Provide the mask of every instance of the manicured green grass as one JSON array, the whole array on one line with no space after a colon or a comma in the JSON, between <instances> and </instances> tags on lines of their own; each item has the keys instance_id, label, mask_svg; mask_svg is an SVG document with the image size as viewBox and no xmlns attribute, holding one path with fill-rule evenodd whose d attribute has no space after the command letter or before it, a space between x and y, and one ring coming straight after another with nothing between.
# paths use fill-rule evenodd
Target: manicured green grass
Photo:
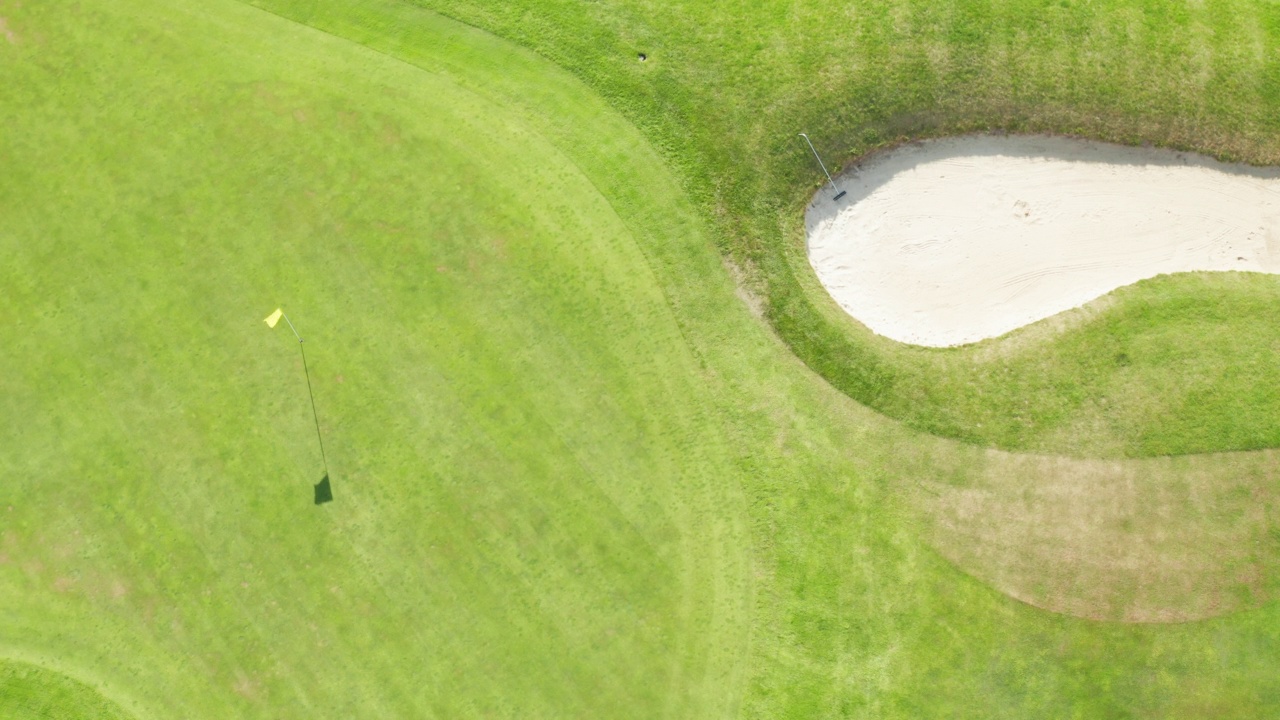
<instances>
[{"instance_id":1,"label":"manicured green grass","mask_svg":"<svg viewBox=\"0 0 1280 720\"><path fill-rule=\"evenodd\" d=\"M732 698L716 658L741 654L745 602L739 575L745 563L729 457L705 412L696 366L626 224L585 174L511 109L449 79L236 3L141 2L81 6L79 13L30 5L10 20L25 39L5 63L5 155L20 171L5 177L3 389L3 561L0 567L0 645L54 658L131 696L133 712L146 717L715 716ZM321 469L296 342L282 324L272 333L260 320L279 303L305 336L336 499L331 506L310 504ZM516 55L527 84L553 70ZM587 100L578 117L602 111Z\"/></svg>"},{"instance_id":2,"label":"manicured green grass","mask_svg":"<svg viewBox=\"0 0 1280 720\"><path fill-rule=\"evenodd\" d=\"M1142 456L1273 447L1278 439L1265 418L1276 416L1280 372L1263 350L1278 340L1253 310L1280 291L1274 278L1217 287L1210 298L1200 298L1201 283L1187 279L1130 293L1094 325L1044 342L993 342L980 351L922 351L884 342L847 320L813 279L803 256L802 207L823 179L796 133L807 130L830 161L839 164L900 139L978 130L1073 133L1123 142L1170 145L1253 162L1280 162L1280 4L1244 0L1216 3L1042 0L934 3L906 0L833 6L828 3L660 3L640 0L612 3L608 11L567 0L523 0L501 3L419 1L507 35L577 71L666 150L716 224L723 250L747 270L776 330L805 362L853 398L923 430L985 445L1086 456ZM1144 347L1118 375L1097 367L1101 354L1132 339ZM1172 325L1151 315L1151 306L1198 302L1195 315ZM1169 394L1171 370L1196 382ZM1219 339L1243 335L1249 348L1224 347ZM1205 334L1207 317L1230 321ZM648 63L634 61L638 48L650 53ZM1109 418L1099 422L1097 407L1104 402ZM1195 359L1171 366L1173 355Z\"/></svg>"},{"instance_id":3,"label":"manicured green grass","mask_svg":"<svg viewBox=\"0 0 1280 720\"><path fill-rule=\"evenodd\" d=\"M878 338L832 309L825 309L829 322L847 333L832 340L833 351L859 341L876 350L877 386L868 391L866 369L836 357L824 368L835 383L887 413L927 432L1014 450L1089 457L1143 457L1280 447L1280 389L1276 351L1280 348L1280 331L1270 319L1280 304L1280 282L1273 276L1242 273L1207 273L1157 277L1119 290L1087 306L1015 332L1003 338L961 348L940 350L906 346Z\"/></svg>"},{"instance_id":4,"label":"manicured green grass","mask_svg":"<svg viewBox=\"0 0 1280 720\"><path fill-rule=\"evenodd\" d=\"M78 720L127 720L128 716L93 689L66 677L33 665L0 660L0 717L22 720L60 720L74 717Z\"/></svg>"},{"instance_id":5,"label":"manicured green grass","mask_svg":"<svg viewBox=\"0 0 1280 720\"><path fill-rule=\"evenodd\" d=\"M9 169L0 180L0 347L0 652L86 682L136 717L1262 717L1280 705L1280 607L1274 602L1228 617L1177 626L1103 624L1049 613L1012 600L940 559L909 491L917 479L973 485L978 468L1000 465L981 450L922 435L854 403L805 369L786 301L810 302L793 320L819 321L891 374L913 366L816 311L783 251L811 170L780 125L823 118L859 148L906 128L904 110L932 98L921 62L944 50L956 88L920 122L985 123L989 8L859 7L825 44L806 40L830 7L602 5L547 1L443 8L533 47L595 87L508 42L394 0L260 2L275 15L232 2L131 1L3 10L17 42L0 46L0 155ZM321 472L294 341L259 320L282 304L305 335L337 500L312 507L309 488ZM740 301L712 237L748 272L787 348ZM1095 83L1116 73L1097 71L1059 101L1068 120L1106 104ZM1030 6L1003 18L1007 46L1037 17ZM853 47L863 63L835 65ZM1276 563L1261 558L1269 589Z\"/></svg>"}]
</instances>

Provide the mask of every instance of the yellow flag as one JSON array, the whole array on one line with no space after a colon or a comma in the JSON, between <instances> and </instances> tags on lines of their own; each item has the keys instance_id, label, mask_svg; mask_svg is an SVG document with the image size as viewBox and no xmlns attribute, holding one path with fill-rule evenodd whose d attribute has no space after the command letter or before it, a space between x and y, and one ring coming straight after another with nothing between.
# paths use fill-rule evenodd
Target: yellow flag
<instances>
[{"instance_id":1,"label":"yellow flag","mask_svg":"<svg viewBox=\"0 0 1280 720\"><path fill-rule=\"evenodd\" d=\"M283 314L283 310L278 308L266 318L263 320L270 328L274 328Z\"/></svg>"}]
</instances>

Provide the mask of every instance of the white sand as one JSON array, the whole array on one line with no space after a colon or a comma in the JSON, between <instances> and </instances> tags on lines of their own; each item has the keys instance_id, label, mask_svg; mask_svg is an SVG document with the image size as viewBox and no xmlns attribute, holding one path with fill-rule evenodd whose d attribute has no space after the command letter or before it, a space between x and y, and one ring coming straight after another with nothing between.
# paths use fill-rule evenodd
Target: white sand
<instances>
[{"instance_id":1,"label":"white sand","mask_svg":"<svg viewBox=\"0 0 1280 720\"><path fill-rule=\"evenodd\" d=\"M873 158L836 180L849 194L834 204L829 184L820 191L806 213L809 258L821 282L844 309L875 332L898 341L929 346L951 346L994 337L1093 300L1117 288L1160 274L1203 270L1280 272L1280 171L1229 165L1190 154L1047 137L972 136L913 144Z\"/></svg>"}]
</instances>

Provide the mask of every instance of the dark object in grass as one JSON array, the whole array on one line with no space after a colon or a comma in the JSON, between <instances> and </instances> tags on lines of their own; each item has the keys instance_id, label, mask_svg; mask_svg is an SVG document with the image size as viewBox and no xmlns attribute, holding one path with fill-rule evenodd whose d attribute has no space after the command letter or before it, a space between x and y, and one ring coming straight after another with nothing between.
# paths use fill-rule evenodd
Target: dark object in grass
<instances>
[{"instance_id":1,"label":"dark object in grass","mask_svg":"<svg viewBox=\"0 0 1280 720\"><path fill-rule=\"evenodd\" d=\"M638 61L643 62L647 61L648 57L646 53L639 53L638 56Z\"/></svg>"},{"instance_id":2,"label":"dark object in grass","mask_svg":"<svg viewBox=\"0 0 1280 720\"><path fill-rule=\"evenodd\" d=\"M332 501L333 499L329 475L326 473L321 481L314 486L314 501L317 506Z\"/></svg>"}]
</instances>

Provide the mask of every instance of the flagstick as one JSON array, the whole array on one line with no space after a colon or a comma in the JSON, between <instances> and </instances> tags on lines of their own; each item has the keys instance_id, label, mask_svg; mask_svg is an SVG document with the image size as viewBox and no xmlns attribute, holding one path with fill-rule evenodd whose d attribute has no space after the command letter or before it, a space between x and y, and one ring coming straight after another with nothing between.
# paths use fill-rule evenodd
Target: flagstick
<instances>
[{"instance_id":1,"label":"flagstick","mask_svg":"<svg viewBox=\"0 0 1280 720\"><path fill-rule=\"evenodd\" d=\"M325 471L325 476L328 477L329 473L327 465L327 458L325 452L316 409L312 387L310 380L308 367L305 355L304 342L289 319L287 315L282 313L282 315L299 341L299 345L304 365L304 372L306 376L316 430Z\"/></svg>"}]
</instances>

